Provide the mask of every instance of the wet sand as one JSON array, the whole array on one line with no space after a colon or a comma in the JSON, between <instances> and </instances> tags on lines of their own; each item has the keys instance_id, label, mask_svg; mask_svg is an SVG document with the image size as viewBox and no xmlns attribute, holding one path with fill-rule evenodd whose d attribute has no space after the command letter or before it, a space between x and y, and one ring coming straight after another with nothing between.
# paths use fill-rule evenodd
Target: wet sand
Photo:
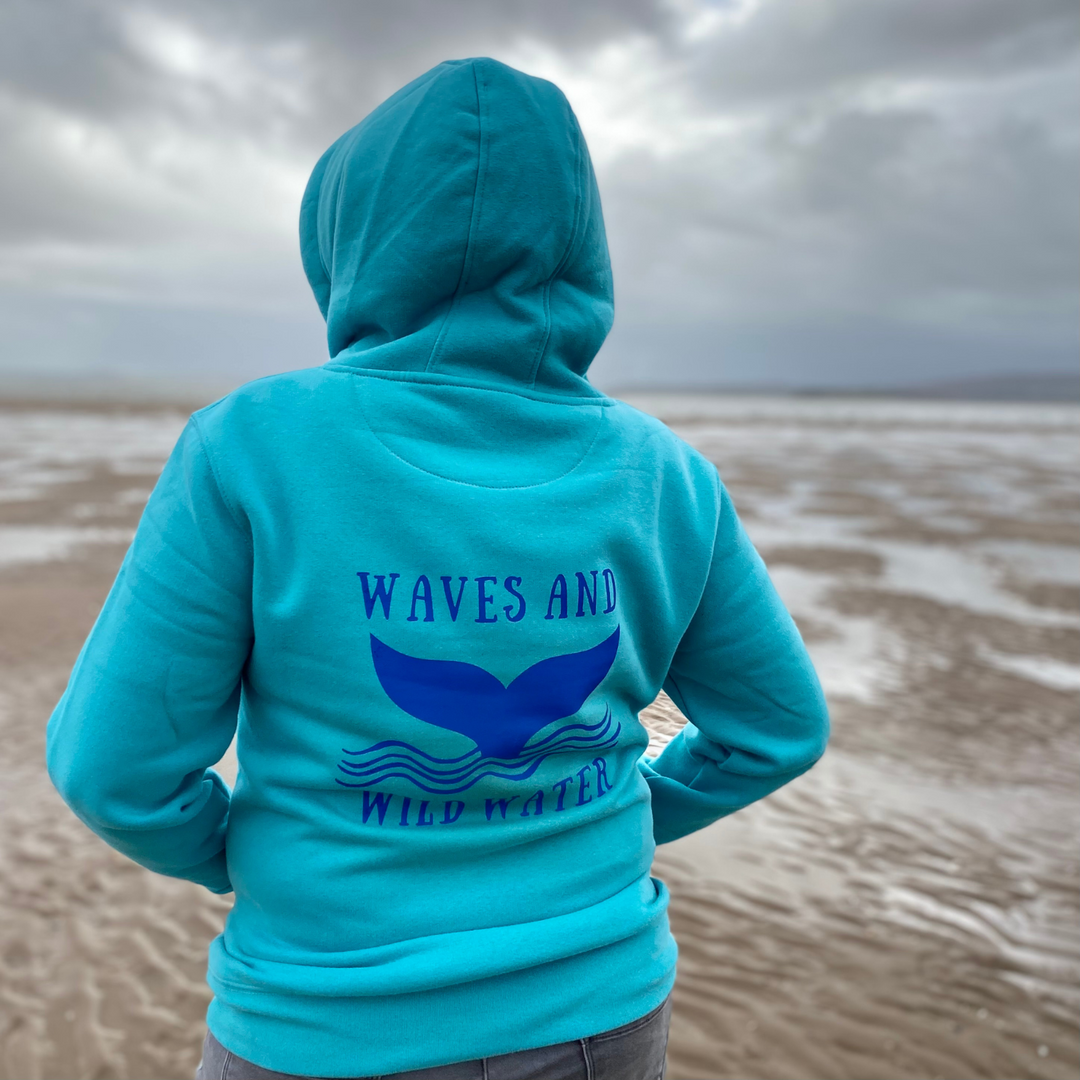
<instances>
[{"instance_id":1,"label":"wet sand","mask_svg":"<svg viewBox=\"0 0 1080 1080\"><path fill-rule=\"evenodd\" d=\"M642 402L715 461L816 658L834 714L834 741L820 766L767 801L659 851L655 871L672 887L672 922L681 946L668 1076L692 1078L1072 1078L1080 1071L1080 824L1078 714L1080 695L1080 498L1076 469L1080 411L1068 408L655 397ZM18 410L0 412L0 815L0 1078L190 1078L203 1035L205 950L230 904L197 887L149 874L104 847L67 811L49 785L42 766L43 726L118 565L151 484L184 420L177 413ZM683 722L663 699L646 716L658 748Z\"/></svg>"}]
</instances>

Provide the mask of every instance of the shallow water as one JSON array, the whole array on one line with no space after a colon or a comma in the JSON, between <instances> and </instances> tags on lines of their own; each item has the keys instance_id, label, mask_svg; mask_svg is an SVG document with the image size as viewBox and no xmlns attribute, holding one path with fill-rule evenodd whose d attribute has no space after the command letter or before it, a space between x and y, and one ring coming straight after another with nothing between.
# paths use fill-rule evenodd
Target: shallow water
<instances>
[{"instance_id":1,"label":"shallow water","mask_svg":"<svg viewBox=\"0 0 1080 1080\"><path fill-rule=\"evenodd\" d=\"M831 750L814 770L770 799L658 852L656 872L672 886L672 922L682 949L670 1055L672 1078L1075 1077L1080 1066L1080 910L1077 706L1080 695L1079 409L1062 407L665 396L644 401L715 462L819 664L835 721ZM190 1077L197 1060L206 1003L205 948L229 905L199 888L145 873L96 841L53 794L41 766L43 724L116 569L150 486L184 421L177 413L0 412L0 760L5 771L0 808L0 1079ZM657 750L683 721L662 699L647 716Z\"/></svg>"},{"instance_id":2,"label":"shallow water","mask_svg":"<svg viewBox=\"0 0 1080 1080\"><path fill-rule=\"evenodd\" d=\"M835 731L829 754L812 772L761 804L659 851L656 871L673 886L672 920L682 949L670 1064L677 1077L1061 1077L1077 1075L1080 1007L1080 877L1078 871L1080 724L1079 410L1062 407L756 400L748 404L667 398L643 401L716 463L782 595L800 623L830 699ZM667 731L681 722L667 703Z\"/></svg>"}]
</instances>

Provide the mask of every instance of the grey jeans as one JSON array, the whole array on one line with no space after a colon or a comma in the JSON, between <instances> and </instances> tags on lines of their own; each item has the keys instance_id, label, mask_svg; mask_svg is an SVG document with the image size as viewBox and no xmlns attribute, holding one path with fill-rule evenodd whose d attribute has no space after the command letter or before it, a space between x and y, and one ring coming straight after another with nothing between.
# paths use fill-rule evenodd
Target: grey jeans
<instances>
[{"instance_id":1,"label":"grey jeans","mask_svg":"<svg viewBox=\"0 0 1080 1080\"><path fill-rule=\"evenodd\" d=\"M626 1025L585 1039L488 1058L393 1074L393 1080L663 1080L671 1007L670 998L653 1011ZM265 1069L231 1053L208 1032L195 1080L306 1080L301 1077ZM351 1080L381 1080L377 1077L357 1078Z\"/></svg>"}]
</instances>

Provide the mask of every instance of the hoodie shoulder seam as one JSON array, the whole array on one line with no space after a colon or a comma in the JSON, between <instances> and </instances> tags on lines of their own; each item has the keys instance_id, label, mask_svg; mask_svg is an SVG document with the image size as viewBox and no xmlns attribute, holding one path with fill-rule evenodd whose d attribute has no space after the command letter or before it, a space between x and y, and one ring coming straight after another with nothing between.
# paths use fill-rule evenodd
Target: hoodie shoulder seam
<instances>
[{"instance_id":1,"label":"hoodie shoulder seam","mask_svg":"<svg viewBox=\"0 0 1080 1080\"><path fill-rule=\"evenodd\" d=\"M231 499L225 492L217 466L207 446L206 441L196 414L192 414L190 419L201 451L206 461L217 492L235 525L245 537L250 548L251 540L247 529Z\"/></svg>"}]
</instances>

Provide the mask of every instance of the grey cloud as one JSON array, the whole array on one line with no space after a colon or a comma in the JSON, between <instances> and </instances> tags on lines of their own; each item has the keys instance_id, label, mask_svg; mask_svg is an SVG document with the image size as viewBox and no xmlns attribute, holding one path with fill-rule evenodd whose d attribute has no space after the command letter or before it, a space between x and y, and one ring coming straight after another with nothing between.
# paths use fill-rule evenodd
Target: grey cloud
<instances>
[{"instance_id":1,"label":"grey cloud","mask_svg":"<svg viewBox=\"0 0 1080 1080\"><path fill-rule=\"evenodd\" d=\"M1080 230L1075 195L1078 160L1075 148L1060 148L1041 125L1006 119L984 131L963 134L944 124L931 113L897 112L881 115L852 110L832 116L820 136L793 161L786 185L786 204L794 212L831 220L861 251L860 269L878 290L921 290L932 280L936 288L983 289L1021 295L1074 286L1077 267L1074 240Z\"/></svg>"},{"instance_id":2,"label":"grey cloud","mask_svg":"<svg viewBox=\"0 0 1080 1080\"><path fill-rule=\"evenodd\" d=\"M705 387L724 385L751 387L887 387L995 372L1075 370L1075 346L1059 325L1048 326L1027 322L1011 325L1004 331L977 326L932 326L865 313L785 319L780 312L768 321L735 319L716 324L681 320L669 323L618 323L593 366L591 377L606 390L640 386Z\"/></svg>"},{"instance_id":3,"label":"grey cloud","mask_svg":"<svg viewBox=\"0 0 1080 1080\"><path fill-rule=\"evenodd\" d=\"M318 107L296 128L296 135L322 141L343 124L351 125L387 94L433 64L452 56L475 55L523 36L547 40L560 47L582 47L632 30L657 32L667 20L650 0L612 0L582 4L573 0L551 0L543 5L524 0L460 0L452 4L420 0L317 0L301 4L285 0L221 3L198 0L147 0L143 4L120 0L9 0L0 10L0 82L31 95L84 114L115 116L140 110L157 97L161 73L133 48L124 24L132 14L153 13L242 49L279 46L294 42L306 45L314 57L311 73L318 85Z\"/></svg>"},{"instance_id":4,"label":"grey cloud","mask_svg":"<svg viewBox=\"0 0 1080 1080\"><path fill-rule=\"evenodd\" d=\"M649 1L403 0L393 4L347 0L180 0L8 0L0 10L0 311L7 332L0 363L158 364L182 369L189 354L246 375L307 362L319 328L295 252L295 211L304 176L321 149L400 84L447 56L487 54L512 58L521 43L540 43L574 75L588 71L600 47L635 48L654 66L659 96L672 90L672 128L694 121L664 154L636 142L607 152L599 171L616 273L617 325L596 369L607 383L649 382L658 358L672 381L876 381L922 366L938 371L1066 364L1076 346L1078 255L1076 72L1080 18L1071 0L762 0L740 24L694 39L674 4ZM154 45L155 19L190 31L204 56L186 59ZM35 314L52 310L52 330L35 333ZM147 354L141 343L156 337L166 345Z\"/></svg>"},{"instance_id":5,"label":"grey cloud","mask_svg":"<svg viewBox=\"0 0 1080 1080\"><path fill-rule=\"evenodd\" d=\"M126 109L130 103L131 79L124 69L128 61L114 10L85 0L54 0L45 4L32 0L7 0L0 8L0 86L18 91L40 101L91 112L109 114Z\"/></svg>"},{"instance_id":6,"label":"grey cloud","mask_svg":"<svg viewBox=\"0 0 1080 1080\"><path fill-rule=\"evenodd\" d=\"M1072 0L950 0L946 3L914 0L805 0L801 3L765 0L754 16L736 30L706 42L689 56L695 85L706 100L723 105L758 104L784 96L823 93L867 81L877 83L907 79L978 79L1043 68L1067 61L1080 47L1080 20Z\"/></svg>"},{"instance_id":7,"label":"grey cloud","mask_svg":"<svg viewBox=\"0 0 1080 1080\"><path fill-rule=\"evenodd\" d=\"M305 313L274 315L208 308L197 310L159 304L99 301L17 289L0 290L0 324L5 328L0 349L0 374L5 369L53 370L78 369L121 375L159 374L224 391L228 386L273 372L317 365L325 360L325 329L313 301ZM28 351L34 363L26 363Z\"/></svg>"},{"instance_id":8,"label":"grey cloud","mask_svg":"<svg viewBox=\"0 0 1080 1080\"><path fill-rule=\"evenodd\" d=\"M647 160L625 163L608 178L604 190L619 283L632 293L634 308L655 307L658 298L701 316L710 306L718 318L728 317L732 305L766 312L782 292L785 308L850 310L866 307L896 311L955 293L980 294L993 306L1042 296L1070 304L1077 277L1076 149L1057 145L1042 127L1007 121L968 135L951 130L930 112L895 112L882 116L850 108L826 118L813 140L796 140L790 131L769 131L759 155L773 163L773 173L748 189L721 150L703 151L678 167ZM670 206L694 208L676 217Z\"/></svg>"}]
</instances>

